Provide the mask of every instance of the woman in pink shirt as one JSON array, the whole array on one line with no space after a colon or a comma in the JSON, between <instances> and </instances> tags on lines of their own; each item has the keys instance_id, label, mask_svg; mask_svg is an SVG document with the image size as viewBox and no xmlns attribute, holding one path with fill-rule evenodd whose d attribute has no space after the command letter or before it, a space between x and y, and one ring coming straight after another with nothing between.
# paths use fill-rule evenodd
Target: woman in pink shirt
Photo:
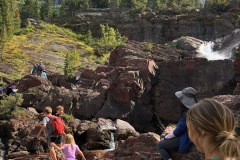
<instances>
[{"instance_id":1,"label":"woman in pink shirt","mask_svg":"<svg viewBox=\"0 0 240 160\"><path fill-rule=\"evenodd\" d=\"M71 134L67 134L65 138L65 143L62 147L58 147L55 143L51 143L51 145L55 147L55 148L59 150L63 150L65 156L65 160L76 160L76 155L79 154L82 158L82 160L86 160L86 159L82 152L79 148L78 145L75 144L74 138Z\"/></svg>"}]
</instances>

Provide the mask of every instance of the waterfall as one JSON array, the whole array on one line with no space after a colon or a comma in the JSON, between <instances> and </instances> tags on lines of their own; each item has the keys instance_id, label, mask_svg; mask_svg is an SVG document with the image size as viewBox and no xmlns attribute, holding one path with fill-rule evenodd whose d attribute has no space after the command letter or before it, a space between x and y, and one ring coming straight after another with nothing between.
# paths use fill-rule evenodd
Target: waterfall
<instances>
[{"instance_id":1,"label":"waterfall","mask_svg":"<svg viewBox=\"0 0 240 160\"><path fill-rule=\"evenodd\" d=\"M114 135L114 131L117 129L115 125L111 120L107 119L108 120L103 119L99 119L98 126L99 124L99 130L101 131L105 130L110 131L110 136L109 145L109 149L106 149L106 151L111 151L115 149Z\"/></svg>"},{"instance_id":2,"label":"waterfall","mask_svg":"<svg viewBox=\"0 0 240 160\"><path fill-rule=\"evenodd\" d=\"M201 5L203 9L205 5L205 1L207 0L199 0L199 1Z\"/></svg>"},{"instance_id":3,"label":"waterfall","mask_svg":"<svg viewBox=\"0 0 240 160\"><path fill-rule=\"evenodd\" d=\"M217 60L230 59L231 57L231 51L230 53L217 51L213 51L214 42L210 42L212 41L205 43L201 44L198 50L200 53L200 57L207 58L205 59L212 60Z\"/></svg>"},{"instance_id":4,"label":"waterfall","mask_svg":"<svg viewBox=\"0 0 240 160\"><path fill-rule=\"evenodd\" d=\"M208 42L203 42L199 47L197 51L199 53L198 57L203 57L208 59L209 60L213 60L230 59L234 59L234 51L238 48L240 47L240 29L235 29L232 33L227 35L223 37L217 38L216 40ZM215 50L212 49L215 48Z\"/></svg>"},{"instance_id":5,"label":"waterfall","mask_svg":"<svg viewBox=\"0 0 240 160\"><path fill-rule=\"evenodd\" d=\"M0 137L0 160L5 160L5 146L2 142L2 140Z\"/></svg>"},{"instance_id":6,"label":"waterfall","mask_svg":"<svg viewBox=\"0 0 240 160\"><path fill-rule=\"evenodd\" d=\"M111 136L110 139L110 149L107 150L111 151L115 149L114 135L114 133L112 131L110 135Z\"/></svg>"}]
</instances>

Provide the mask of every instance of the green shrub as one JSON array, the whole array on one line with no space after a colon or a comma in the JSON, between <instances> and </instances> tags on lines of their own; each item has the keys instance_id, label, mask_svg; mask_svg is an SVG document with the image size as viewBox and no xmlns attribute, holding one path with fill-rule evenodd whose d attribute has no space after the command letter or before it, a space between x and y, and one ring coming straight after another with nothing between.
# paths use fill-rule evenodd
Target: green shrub
<instances>
[{"instance_id":1,"label":"green shrub","mask_svg":"<svg viewBox=\"0 0 240 160\"><path fill-rule=\"evenodd\" d=\"M95 47L95 53L97 53L97 55L102 56L102 55L107 53L111 51L116 47L120 45L122 45L126 43L127 39L126 37L122 36L121 35L118 31L113 28L108 26L108 24L105 25L101 24L100 23L102 37L98 40L97 41Z\"/></svg>"},{"instance_id":2,"label":"green shrub","mask_svg":"<svg viewBox=\"0 0 240 160\"><path fill-rule=\"evenodd\" d=\"M20 34L25 34L23 35L33 32L35 27L30 23L29 23L26 28L22 28L20 31Z\"/></svg>"},{"instance_id":3,"label":"green shrub","mask_svg":"<svg viewBox=\"0 0 240 160\"><path fill-rule=\"evenodd\" d=\"M96 63L102 64L103 65L107 65L108 60L110 53L111 52L107 53L97 58Z\"/></svg>"},{"instance_id":4,"label":"green shrub","mask_svg":"<svg viewBox=\"0 0 240 160\"><path fill-rule=\"evenodd\" d=\"M239 26L240 24L240 13L237 18L238 22Z\"/></svg>"},{"instance_id":5,"label":"green shrub","mask_svg":"<svg viewBox=\"0 0 240 160\"><path fill-rule=\"evenodd\" d=\"M16 95L10 95L3 98L5 99L0 100L0 104L1 110L0 115L0 119L7 119L11 118L16 111L16 108L20 106L21 106L21 105L23 101L23 95L19 93L14 94Z\"/></svg>"},{"instance_id":6,"label":"green shrub","mask_svg":"<svg viewBox=\"0 0 240 160\"><path fill-rule=\"evenodd\" d=\"M151 43L147 43L145 47L144 51L151 52L152 51L152 47L153 47Z\"/></svg>"},{"instance_id":7,"label":"green shrub","mask_svg":"<svg viewBox=\"0 0 240 160\"><path fill-rule=\"evenodd\" d=\"M65 112L64 117L68 120L73 120L74 118L75 117L71 114L66 114Z\"/></svg>"},{"instance_id":8,"label":"green shrub","mask_svg":"<svg viewBox=\"0 0 240 160\"><path fill-rule=\"evenodd\" d=\"M40 25L44 32L48 33L52 33L57 35L61 37L68 38L73 40L77 40L79 36L79 35L75 33L71 30L67 28L59 27L53 24L49 24L41 23Z\"/></svg>"},{"instance_id":9,"label":"green shrub","mask_svg":"<svg viewBox=\"0 0 240 160\"><path fill-rule=\"evenodd\" d=\"M2 80L4 79L0 78L0 86L5 86L7 83Z\"/></svg>"},{"instance_id":10,"label":"green shrub","mask_svg":"<svg viewBox=\"0 0 240 160\"><path fill-rule=\"evenodd\" d=\"M66 55L64 67L64 74L67 75L74 75L76 68L80 66L80 55L79 51L75 48L72 52L68 52Z\"/></svg>"},{"instance_id":11,"label":"green shrub","mask_svg":"<svg viewBox=\"0 0 240 160\"><path fill-rule=\"evenodd\" d=\"M91 30L88 30L88 32L85 38L85 42L89 45L92 45L94 43L94 39L93 39Z\"/></svg>"},{"instance_id":12,"label":"green shrub","mask_svg":"<svg viewBox=\"0 0 240 160\"><path fill-rule=\"evenodd\" d=\"M234 51L234 54L236 57L240 57L240 51L236 51L235 53Z\"/></svg>"}]
</instances>

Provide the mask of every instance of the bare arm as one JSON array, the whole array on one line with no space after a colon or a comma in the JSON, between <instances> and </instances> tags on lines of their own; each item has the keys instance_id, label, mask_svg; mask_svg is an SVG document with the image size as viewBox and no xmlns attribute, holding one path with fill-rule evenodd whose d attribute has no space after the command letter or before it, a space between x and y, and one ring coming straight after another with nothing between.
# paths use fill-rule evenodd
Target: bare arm
<instances>
[{"instance_id":1,"label":"bare arm","mask_svg":"<svg viewBox=\"0 0 240 160\"><path fill-rule=\"evenodd\" d=\"M64 129L67 131L71 130L70 129L70 127L67 127L65 124L66 123L63 123L64 125Z\"/></svg>"},{"instance_id":2,"label":"bare arm","mask_svg":"<svg viewBox=\"0 0 240 160\"><path fill-rule=\"evenodd\" d=\"M58 150L62 150L62 147L57 146L55 143L51 142L50 145L54 147Z\"/></svg>"},{"instance_id":3,"label":"bare arm","mask_svg":"<svg viewBox=\"0 0 240 160\"><path fill-rule=\"evenodd\" d=\"M39 137L46 127L46 125L42 125L37 135L37 139L39 139Z\"/></svg>"},{"instance_id":4,"label":"bare arm","mask_svg":"<svg viewBox=\"0 0 240 160\"><path fill-rule=\"evenodd\" d=\"M81 150L78 150L77 152L82 158L82 160L86 160L85 156L84 155Z\"/></svg>"}]
</instances>

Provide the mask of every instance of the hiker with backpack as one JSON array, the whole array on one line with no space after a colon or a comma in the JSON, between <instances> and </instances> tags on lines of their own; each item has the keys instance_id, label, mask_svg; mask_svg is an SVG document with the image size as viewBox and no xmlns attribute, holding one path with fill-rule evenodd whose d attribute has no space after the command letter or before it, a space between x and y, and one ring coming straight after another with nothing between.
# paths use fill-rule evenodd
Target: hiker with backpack
<instances>
[{"instance_id":1,"label":"hiker with backpack","mask_svg":"<svg viewBox=\"0 0 240 160\"><path fill-rule=\"evenodd\" d=\"M56 153L53 146L52 147L50 143L53 142L56 144L61 144L62 142L62 135L64 131L64 127L63 123L60 118L57 117L52 115L52 108L48 106L44 108L44 114L45 116L41 122L42 126L39 131L37 135L37 139L39 139L40 136L44 130L46 131L47 135L47 140L50 153L50 157L54 160L57 160L56 155Z\"/></svg>"},{"instance_id":2,"label":"hiker with backpack","mask_svg":"<svg viewBox=\"0 0 240 160\"><path fill-rule=\"evenodd\" d=\"M64 109L64 107L60 105L58 107L57 105L56 112L56 116L60 118L61 118L62 122L63 121ZM64 125L64 129L67 131L71 130L70 129L70 127L67 127L65 124L66 123L63 123ZM63 132L63 136L64 138L66 134L64 133L66 132Z\"/></svg>"}]
</instances>

